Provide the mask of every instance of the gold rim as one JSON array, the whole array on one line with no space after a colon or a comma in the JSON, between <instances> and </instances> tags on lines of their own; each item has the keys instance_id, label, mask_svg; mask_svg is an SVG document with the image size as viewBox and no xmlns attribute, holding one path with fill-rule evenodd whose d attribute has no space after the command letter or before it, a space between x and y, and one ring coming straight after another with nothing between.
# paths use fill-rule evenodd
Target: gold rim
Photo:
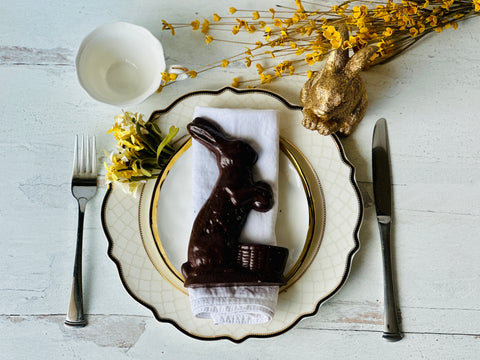
<instances>
[{"instance_id":1,"label":"gold rim","mask_svg":"<svg viewBox=\"0 0 480 360\"><path fill-rule=\"evenodd\" d=\"M295 263L291 268L286 275L287 283L280 288L280 292L285 290L294 284L304 273L308 268L318 252L323 235L325 220L325 209L324 200L319 180L312 166L302 153L291 143L285 139L280 138L279 149L283 152L295 169L301 180L304 189L308 207L309 221L309 225L304 245L300 255ZM161 240L158 230L157 213L159 197L162 186L167 177L169 172L182 155L189 149L192 143L191 138L182 145L169 162L159 177L155 187L151 204L150 219L152 233L156 247L161 258L170 273L166 275L163 270L152 261L159 272L165 279L175 287L184 293L188 293L183 285L184 279L182 275L170 261Z\"/></svg>"},{"instance_id":2,"label":"gold rim","mask_svg":"<svg viewBox=\"0 0 480 360\"><path fill-rule=\"evenodd\" d=\"M309 211L309 226L304 246L300 255L290 271L286 274L287 284L279 289L282 291L293 285L304 273L308 268L318 252L323 236L325 221L325 208L324 199L319 179L313 167L299 149L286 139L280 138L280 148L285 154L296 170L302 182L304 189Z\"/></svg>"}]
</instances>

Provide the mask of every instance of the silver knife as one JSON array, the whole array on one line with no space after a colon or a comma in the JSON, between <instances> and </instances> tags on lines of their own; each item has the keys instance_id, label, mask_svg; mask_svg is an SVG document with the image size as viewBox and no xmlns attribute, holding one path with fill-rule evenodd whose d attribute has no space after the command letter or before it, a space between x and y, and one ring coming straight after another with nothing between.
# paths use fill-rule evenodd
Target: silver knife
<instances>
[{"instance_id":1,"label":"silver knife","mask_svg":"<svg viewBox=\"0 0 480 360\"><path fill-rule=\"evenodd\" d=\"M397 310L394 289L392 270L390 239L391 211L391 180L388 139L387 126L386 120L382 118L377 121L374 129L372 145L372 162L373 186L376 212L380 233L383 262L384 288L384 325L383 338L389 341L399 341L402 337L399 330L397 316Z\"/></svg>"}]
</instances>

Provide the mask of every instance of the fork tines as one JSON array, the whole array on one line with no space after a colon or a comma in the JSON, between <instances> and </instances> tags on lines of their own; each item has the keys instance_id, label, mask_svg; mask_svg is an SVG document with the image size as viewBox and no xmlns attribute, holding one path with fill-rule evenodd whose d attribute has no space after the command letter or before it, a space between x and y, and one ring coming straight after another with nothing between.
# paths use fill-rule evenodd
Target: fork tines
<instances>
[{"instance_id":1,"label":"fork tines","mask_svg":"<svg viewBox=\"0 0 480 360\"><path fill-rule=\"evenodd\" d=\"M80 145L80 151L79 148L78 134L75 137L74 153L73 166L73 175L91 175L96 174L96 149L95 136L92 136L91 141L87 135L86 139L82 134Z\"/></svg>"}]
</instances>

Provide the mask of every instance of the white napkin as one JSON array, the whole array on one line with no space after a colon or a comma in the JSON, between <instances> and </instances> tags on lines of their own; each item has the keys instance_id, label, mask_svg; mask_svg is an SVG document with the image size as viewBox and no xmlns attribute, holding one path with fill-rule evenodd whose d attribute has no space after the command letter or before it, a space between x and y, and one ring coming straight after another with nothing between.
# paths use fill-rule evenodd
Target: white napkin
<instances>
[{"instance_id":1,"label":"white napkin","mask_svg":"<svg viewBox=\"0 0 480 360\"><path fill-rule=\"evenodd\" d=\"M194 117L202 117L214 122L221 126L225 132L231 136L245 139L258 153L259 157L254 169L254 180L266 181L272 188L274 195L274 206L270 211L263 213L252 210L249 215L241 236L241 243L256 243L276 246L275 227L278 208L277 190L278 186L278 177L279 137L277 112L272 110L231 109L200 107L196 107ZM192 311L197 318L211 318L215 324L259 324L269 322L273 317L277 303L279 286L230 286L226 287L210 287L188 288ZM192 172L193 178L192 193L193 221L209 196L217 180L219 173L215 157L208 149L194 140L192 144Z\"/></svg>"}]
</instances>

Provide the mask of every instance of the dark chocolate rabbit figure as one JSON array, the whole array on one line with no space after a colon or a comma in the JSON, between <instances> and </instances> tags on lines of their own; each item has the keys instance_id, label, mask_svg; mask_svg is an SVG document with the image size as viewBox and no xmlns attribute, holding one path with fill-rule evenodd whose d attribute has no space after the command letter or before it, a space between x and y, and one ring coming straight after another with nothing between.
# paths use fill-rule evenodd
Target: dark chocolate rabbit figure
<instances>
[{"instance_id":1,"label":"dark chocolate rabbit figure","mask_svg":"<svg viewBox=\"0 0 480 360\"><path fill-rule=\"evenodd\" d=\"M271 209L274 202L272 188L266 183L261 181L253 182L252 169L258 158L256 151L245 141L229 137L220 127L208 120L201 118L195 118L187 127L191 136L215 154L219 171L219 176L212 192L195 219L193 226L188 249L188 261L182 265L182 272L185 278L185 286L196 286L219 285L227 283L239 283L262 282L262 277L251 270L241 266L242 260L238 258L243 256L239 248L239 240L242 229L251 210L265 212ZM261 246L263 250L277 247ZM272 256L271 251L267 257Z\"/></svg>"}]
</instances>

